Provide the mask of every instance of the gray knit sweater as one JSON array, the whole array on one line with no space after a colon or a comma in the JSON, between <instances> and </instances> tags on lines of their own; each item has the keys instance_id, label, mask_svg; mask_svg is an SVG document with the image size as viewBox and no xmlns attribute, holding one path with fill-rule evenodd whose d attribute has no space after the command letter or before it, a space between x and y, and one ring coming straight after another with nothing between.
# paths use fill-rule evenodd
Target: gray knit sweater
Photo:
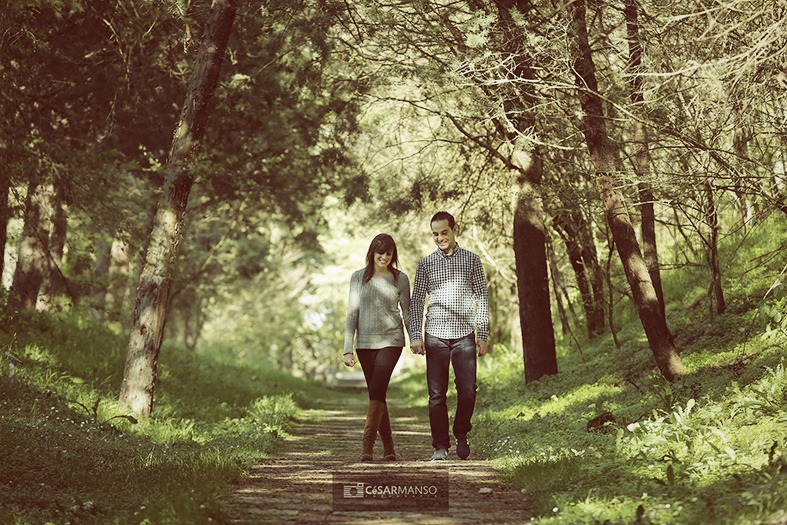
<instances>
[{"instance_id":1,"label":"gray knit sweater","mask_svg":"<svg viewBox=\"0 0 787 525\"><path fill-rule=\"evenodd\" d=\"M377 349L393 346L403 347L405 343L403 327L409 327L410 283L407 275L403 272L399 272L397 284L392 275L381 277L374 277L366 283L362 284L364 270L358 270L352 274L351 278L345 334L344 353L353 353L353 340L355 337L355 349Z\"/></svg>"}]
</instances>

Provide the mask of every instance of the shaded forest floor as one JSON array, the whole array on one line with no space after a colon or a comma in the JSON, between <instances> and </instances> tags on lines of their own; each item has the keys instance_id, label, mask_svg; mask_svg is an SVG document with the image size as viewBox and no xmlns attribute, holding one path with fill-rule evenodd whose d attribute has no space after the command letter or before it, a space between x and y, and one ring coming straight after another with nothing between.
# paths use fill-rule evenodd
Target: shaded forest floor
<instances>
[{"instance_id":1,"label":"shaded forest floor","mask_svg":"<svg viewBox=\"0 0 787 525\"><path fill-rule=\"evenodd\" d=\"M377 440L374 463L359 462L361 436L366 410L365 393L353 397L340 396L304 411L277 451L251 469L250 476L237 486L227 503L227 515L234 524L269 523L394 523L451 524L476 523L522 524L529 521L527 497L519 491L506 486L491 463L474 452L468 460L460 460L452 449L446 462L429 462L432 453L427 414L423 407L403 408L388 396L398 458L397 462L381 462L382 446ZM427 510L396 510L391 499L375 505L373 509L347 510L349 501L338 486L346 479L376 484L381 479L402 479L415 486L434 486L447 478L448 506Z\"/></svg>"}]
</instances>

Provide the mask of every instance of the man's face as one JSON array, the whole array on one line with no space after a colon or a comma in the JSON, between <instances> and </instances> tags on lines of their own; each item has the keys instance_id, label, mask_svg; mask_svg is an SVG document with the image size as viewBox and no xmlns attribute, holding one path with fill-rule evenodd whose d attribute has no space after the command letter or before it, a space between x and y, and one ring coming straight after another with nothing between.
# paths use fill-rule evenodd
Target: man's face
<instances>
[{"instance_id":1,"label":"man's face","mask_svg":"<svg viewBox=\"0 0 787 525\"><path fill-rule=\"evenodd\" d=\"M433 236L435 243L442 252L446 254L451 254L456 246L456 242L455 238L456 232L456 224L453 228L449 227L448 220L444 220L432 222L431 225Z\"/></svg>"}]
</instances>

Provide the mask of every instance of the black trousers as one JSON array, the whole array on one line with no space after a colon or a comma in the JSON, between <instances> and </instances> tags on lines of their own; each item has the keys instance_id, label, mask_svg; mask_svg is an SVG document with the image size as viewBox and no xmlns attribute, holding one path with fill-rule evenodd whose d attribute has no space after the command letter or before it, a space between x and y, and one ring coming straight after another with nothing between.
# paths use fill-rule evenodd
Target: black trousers
<instances>
[{"instance_id":1,"label":"black trousers","mask_svg":"<svg viewBox=\"0 0 787 525\"><path fill-rule=\"evenodd\" d=\"M379 349L357 349L357 353L366 381L368 391L369 399L385 402L388 387L392 373L402 353L402 347L386 347Z\"/></svg>"}]
</instances>

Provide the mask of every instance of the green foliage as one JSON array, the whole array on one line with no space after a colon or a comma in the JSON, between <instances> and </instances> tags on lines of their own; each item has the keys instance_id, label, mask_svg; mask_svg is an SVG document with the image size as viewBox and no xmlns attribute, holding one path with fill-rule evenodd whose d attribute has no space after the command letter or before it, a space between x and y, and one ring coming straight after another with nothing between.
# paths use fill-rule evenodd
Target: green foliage
<instances>
[{"instance_id":1,"label":"green foliage","mask_svg":"<svg viewBox=\"0 0 787 525\"><path fill-rule=\"evenodd\" d=\"M787 373L776 315L764 315L762 305L782 309L779 286L770 286L780 269L772 264L756 272L758 279L745 285L747 291L757 289L765 299L759 303L730 293L731 311L709 322L703 318L704 305L689 305L684 318L672 326L689 372L670 384L656 371L649 351L641 339L627 335L632 326L620 326L624 347L616 350L606 338L583 347L582 355L560 352L560 375L523 385L520 354L500 345L480 363L478 409L472 436L480 452L493 459L515 487L521 487L537 523L616 524L643 523L698 524L749 524L779 522L787 497L787 470L784 437L787 433ZM603 414L602 424L591 429L589 423Z\"/></svg>"},{"instance_id":2,"label":"green foliage","mask_svg":"<svg viewBox=\"0 0 787 525\"><path fill-rule=\"evenodd\" d=\"M784 343L787 339L787 288L782 281L777 281L768 291L765 298L760 305L758 311L759 316L765 325L765 330L762 334L762 338L766 341L776 344Z\"/></svg>"},{"instance_id":3,"label":"green foliage","mask_svg":"<svg viewBox=\"0 0 787 525\"><path fill-rule=\"evenodd\" d=\"M127 336L74 317L61 318L37 314L3 315L0 350L0 484L11 490L0 491L0 523L209 523L223 520L221 500L246 473L250 465L277 445L302 407L320 397L320 387L248 362L242 363L209 352L194 354L170 344L162 350L154 416L137 421L122 411L117 402Z\"/></svg>"}]
</instances>

